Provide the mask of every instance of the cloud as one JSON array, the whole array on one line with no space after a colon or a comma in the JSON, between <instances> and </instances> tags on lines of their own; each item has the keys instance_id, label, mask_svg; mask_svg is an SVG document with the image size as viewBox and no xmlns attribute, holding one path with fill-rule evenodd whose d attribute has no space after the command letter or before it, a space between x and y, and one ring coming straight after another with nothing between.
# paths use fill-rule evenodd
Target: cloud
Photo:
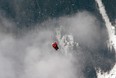
<instances>
[{"instance_id":1,"label":"cloud","mask_svg":"<svg viewBox=\"0 0 116 78\"><path fill-rule=\"evenodd\" d=\"M0 23L1 30L4 29L4 30L8 30L10 31L0 31L0 65L1 63L0 70L1 68L0 73L1 78L5 78L9 77L14 78L75 78L79 77L84 78L90 78L89 75L93 78L94 77L96 77L96 73L95 68L100 68L107 71L108 69L103 68L103 67L108 65L110 67L109 69L113 66L114 62L114 56L110 57L107 56L113 54L108 52L110 51L105 50L103 50L105 41L106 39L101 36L107 35L101 32L107 32L103 30L100 23L96 17L87 12L80 12L75 15L71 16L59 17L61 18L47 20L40 24L40 23L35 26L35 28L27 29L25 28L21 30L23 31L18 31L18 28L15 23L16 22L10 21L2 16ZM60 26L61 24L63 27L63 31L62 35L67 34L71 34L74 36L74 40L79 43L80 47L79 47L75 49L75 53L71 52L72 55L67 56L63 54L59 51L55 51L52 47L51 45L55 40L56 42L55 35L55 28ZM95 75L91 75L92 72ZM106 55L105 52L102 52L102 51L106 51Z\"/></svg>"}]
</instances>

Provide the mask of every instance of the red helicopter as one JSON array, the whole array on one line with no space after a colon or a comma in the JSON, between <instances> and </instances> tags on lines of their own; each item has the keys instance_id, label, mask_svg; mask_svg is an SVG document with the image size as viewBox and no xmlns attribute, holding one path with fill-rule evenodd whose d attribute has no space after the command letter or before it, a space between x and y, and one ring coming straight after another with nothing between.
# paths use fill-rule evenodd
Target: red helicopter
<instances>
[{"instance_id":1,"label":"red helicopter","mask_svg":"<svg viewBox=\"0 0 116 78\"><path fill-rule=\"evenodd\" d=\"M58 44L59 43L56 42L52 43L52 47L56 50L58 50L59 49Z\"/></svg>"}]
</instances>

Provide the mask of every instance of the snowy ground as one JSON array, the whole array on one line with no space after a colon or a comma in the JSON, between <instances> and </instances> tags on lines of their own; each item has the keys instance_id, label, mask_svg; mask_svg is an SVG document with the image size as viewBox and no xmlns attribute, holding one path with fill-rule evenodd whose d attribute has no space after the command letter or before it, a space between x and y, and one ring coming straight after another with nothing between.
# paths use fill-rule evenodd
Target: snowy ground
<instances>
[{"instance_id":1,"label":"snowy ground","mask_svg":"<svg viewBox=\"0 0 116 78\"><path fill-rule=\"evenodd\" d=\"M109 34L109 38L110 46L112 46L112 44L115 49L116 52L116 36L115 31L116 33L115 29L116 27L114 26L112 26L111 22L109 20L108 16L106 12L105 7L102 2L102 0L95 0L98 5L100 13L101 14L106 26L107 30ZM101 74L100 72L97 73L98 77L99 78L116 78L116 64L115 64L112 70L108 73Z\"/></svg>"}]
</instances>

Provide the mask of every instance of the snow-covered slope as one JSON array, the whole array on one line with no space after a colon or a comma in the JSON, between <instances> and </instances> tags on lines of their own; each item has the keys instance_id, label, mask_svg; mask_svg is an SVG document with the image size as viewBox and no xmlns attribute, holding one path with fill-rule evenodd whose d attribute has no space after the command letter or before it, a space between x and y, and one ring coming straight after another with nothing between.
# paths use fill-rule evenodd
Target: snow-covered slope
<instances>
[{"instance_id":1,"label":"snow-covered slope","mask_svg":"<svg viewBox=\"0 0 116 78\"><path fill-rule=\"evenodd\" d=\"M109 43L111 47L112 45L115 49L116 52L116 38L115 31L116 33L115 29L115 28L116 27L112 26L111 22L110 22L107 14L104 6L101 0L95 0L98 5L100 14L101 14L106 26L109 36ZM98 78L116 78L116 64L115 64L112 70L108 73L101 74L99 71L97 74Z\"/></svg>"}]
</instances>

